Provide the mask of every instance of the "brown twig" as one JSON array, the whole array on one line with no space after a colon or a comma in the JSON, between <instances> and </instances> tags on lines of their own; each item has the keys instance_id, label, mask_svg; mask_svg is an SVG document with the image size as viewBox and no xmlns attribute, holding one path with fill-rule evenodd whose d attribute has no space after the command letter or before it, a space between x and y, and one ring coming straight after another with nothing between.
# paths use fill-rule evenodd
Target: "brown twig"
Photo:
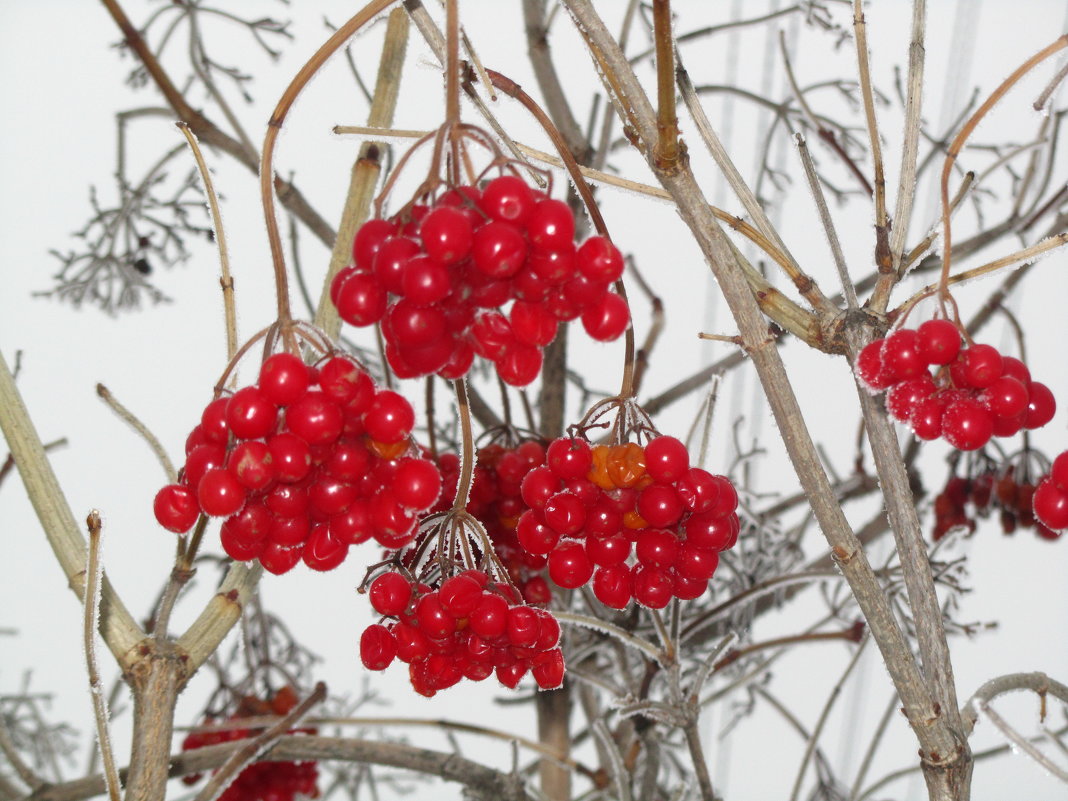
<instances>
[{"instance_id":1,"label":"brown twig","mask_svg":"<svg viewBox=\"0 0 1068 801\"><path fill-rule=\"evenodd\" d=\"M94 509L87 516L88 540L83 625L83 644L87 666L89 686L96 727L97 739L103 764L107 793L111 801L120 801L121 786L115 763L108 726L108 713L96 658L96 634L99 620L100 584L102 569L100 558L102 523L99 512Z\"/></svg>"}]
</instances>

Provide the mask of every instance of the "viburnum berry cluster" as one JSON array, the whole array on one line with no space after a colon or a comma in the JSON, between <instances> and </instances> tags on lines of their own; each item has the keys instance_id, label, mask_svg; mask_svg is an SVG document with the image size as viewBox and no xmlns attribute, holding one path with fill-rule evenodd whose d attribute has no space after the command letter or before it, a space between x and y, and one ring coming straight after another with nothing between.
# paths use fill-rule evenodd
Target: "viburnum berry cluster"
<instances>
[{"instance_id":1,"label":"viburnum berry cluster","mask_svg":"<svg viewBox=\"0 0 1068 801\"><path fill-rule=\"evenodd\" d=\"M673 597L692 600L703 594L718 564L719 552L735 545L740 527L737 515L738 496L731 480L692 466L684 443L671 436L657 436L644 447L633 442L592 446L580 437L556 439L548 446L546 464L530 471L521 483L521 497L529 509L518 519L517 534L519 544L530 553L547 556L549 576L560 587L575 589L592 581L593 594L607 606L623 610L632 598L644 607L663 609Z\"/></svg>"},{"instance_id":2,"label":"viburnum berry cluster","mask_svg":"<svg viewBox=\"0 0 1068 801\"><path fill-rule=\"evenodd\" d=\"M526 386L540 373L543 348L555 338L559 324L581 318L585 331L597 341L617 339L631 322L627 302L609 288L623 274L624 262L619 250L604 236L592 236L576 247L574 217L568 205L532 188L518 176L505 173L488 182L484 188L461 186L448 190L430 204L411 204L391 219L371 219L361 226L353 241L353 264L337 274L329 292L342 320L359 327L380 323L388 362L398 377L416 377L434 373L452 380L467 375L476 354L493 362L501 379L512 386Z\"/></svg>"},{"instance_id":3,"label":"viburnum berry cluster","mask_svg":"<svg viewBox=\"0 0 1068 801\"><path fill-rule=\"evenodd\" d=\"M441 581L436 588L392 570L381 574L370 584L369 595L373 609L391 622L371 624L360 636L360 658L369 670L385 670L396 659L408 664L411 685L418 693L430 697L464 679L481 681L493 675L508 688L515 688L529 670L540 689L554 689L562 684L564 672L563 654L559 646L560 625L549 611L523 603L512 586L491 581L487 573L478 569L466 569Z\"/></svg>"},{"instance_id":4,"label":"viburnum berry cluster","mask_svg":"<svg viewBox=\"0 0 1068 801\"><path fill-rule=\"evenodd\" d=\"M546 450L542 441L526 440L513 445L492 442L477 451L472 483L466 511L481 523L492 544L497 558L508 574L510 580L528 604L546 605L551 601L551 590L544 576L547 561L545 556L531 553L520 546L515 532L519 518L527 508L521 497L521 482L530 471L545 464ZM432 511L444 511L452 506L456 494L460 468L459 458L454 454L442 454L437 461L442 472L444 488L437 507Z\"/></svg>"},{"instance_id":5,"label":"viburnum berry cluster","mask_svg":"<svg viewBox=\"0 0 1068 801\"><path fill-rule=\"evenodd\" d=\"M372 538L387 548L399 548L414 539L418 515L435 504L441 489L441 475L434 463L417 455L411 442L415 411L401 394L380 387L348 356L335 353L312 368L290 352L279 352L264 360L257 384L221 396L209 403L185 443L186 460L177 483L163 487L155 497L154 512L159 524L171 531L184 534L202 515L224 518L219 537L228 556L241 561L256 559L271 573L284 574L302 560L314 570L330 570L345 560L349 547Z\"/></svg>"},{"instance_id":6,"label":"viburnum berry cluster","mask_svg":"<svg viewBox=\"0 0 1068 801\"><path fill-rule=\"evenodd\" d=\"M993 512L997 512L1002 531L1007 535L1015 533L1019 529L1033 529L1041 539L1054 540L1060 537L1035 510L1036 483L1033 476L1043 471L1048 463L1044 456L1027 448L1016 455L1000 461L993 460L982 451L971 454L963 476L951 472L944 488L934 499L935 524L931 535L936 542L952 529L963 527L974 533L978 518L985 518ZM1068 459L1062 467L1068 478Z\"/></svg>"},{"instance_id":7,"label":"viburnum berry cluster","mask_svg":"<svg viewBox=\"0 0 1068 801\"><path fill-rule=\"evenodd\" d=\"M914 329L899 329L886 338L873 341L857 355L856 374L874 392L886 391L886 409L896 420L907 422L917 437L926 440L942 438L958 450L971 451L983 447L993 436L1006 437L1043 426L1053 418L1056 408L1055 399L1047 386L1031 379L1030 371L1019 359L1003 355L993 346L982 344L964 344L958 327L947 319L931 319Z\"/></svg>"},{"instance_id":8,"label":"viburnum berry cluster","mask_svg":"<svg viewBox=\"0 0 1068 801\"><path fill-rule=\"evenodd\" d=\"M316 762L257 761L247 766L218 797L221 801L293 801L297 798L318 798L320 794L318 786L318 770ZM242 698L235 713L226 720L233 720L255 716L288 714L297 703L296 692L287 685L267 700L249 696ZM253 735L248 728L229 728L189 733L182 742L182 752L207 746L246 739ZM194 785L201 780L203 774L189 774L182 778L183 784ZM314 727L291 730L289 734L316 734ZM217 722L210 717L203 722L206 727Z\"/></svg>"},{"instance_id":9,"label":"viburnum berry cluster","mask_svg":"<svg viewBox=\"0 0 1068 801\"><path fill-rule=\"evenodd\" d=\"M1049 474L1041 479L1034 491L1033 500L1033 512L1039 523L1048 529L1053 538L1059 537L1061 533L1068 528L1068 451L1064 451L1053 460Z\"/></svg>"}]
</instances>

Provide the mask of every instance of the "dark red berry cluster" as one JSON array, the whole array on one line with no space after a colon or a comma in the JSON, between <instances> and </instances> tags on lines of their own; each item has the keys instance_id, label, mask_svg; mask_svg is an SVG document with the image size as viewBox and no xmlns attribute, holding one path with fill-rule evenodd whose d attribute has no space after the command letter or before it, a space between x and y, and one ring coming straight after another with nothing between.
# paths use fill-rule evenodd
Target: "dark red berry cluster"
<instances>
[{"instance_id":1,"label":"dark red berry cluster","mask_svg":"<svg viewBox=\"0 0 1068 801\"><path fill-rule=\"evenodd\" d=\"M170 531L183 534L202 514L224 518L220 537L226 554L241 561L258 558L265 569L278 575L291 569L301 559L314 570L331 570L345 559L349 546L374 538L387 548L398 548L413 540L418 515L435 504L441 489L441 475L433 462L410 454L414 412L406 399L396 392L377 388L371 378L350 358L338 354L311 368L295 355L283 352L271 356L262 364L258 383L212 401L186 441L186 460L179 483L163 487L155 497L154 509L157 520Z\"/></svg>"},{"instance_id":2,"label":"dark red berry cluster","mask_svg":"<svg viewBox=\"0 0 1068 801\"><path fill-rule=\"evenodd\" d=\"M442 581L437 589L393 571L381 574L370 584L369 597L374 610L392 622L369 625L360 638L360 657L369 670L384 670L396 659L408 664L411 683L416 692L428 697L465 679L479 682L494 674L503 685L514 689L528 671L542 690L561 686L565 665L559 644L560 626L550 612L522 603L511 586L492 583L482 570L465 570Z\"/></svg>"},{"instance_id":3,"label":"dark red berry cluster","mask_svg":"<svg viewBox=\"0 0 1068 801\"><path fill-rule=\"evenodd\" d=\"M1048 530L1047 538L1053 539L1058 538L1063 531L1068 528L1068 450L1058 455L1052 463L1049 474L1041 479L1034 491L1033 500L1033 510L1038 522Z\"/></svg>"},{"instance_id":4,"label":"dark red berry cluster","mask_svg":"<svg viewBox=\"0 0 1068 801\"><path fill-rule=\"evenodd\" d=\"M608 607L624 609L632 598L648 608L663 608L674 597L691 600L703 594L718 564L718 552L733 547L738 535L737 494L730 480L690 465L686 446L674 437L662 436L653 439L644 448L636 443L591 446L584 439L557 438L548 446L546 465L530 471L521 484L522 499L529 508L519 519L517 530L518 543L532 554L547 555L550 579L563 588L578 588L591 580L595 596Z\"/></svg>"},{"instance_id":5,"label":"dark red berry cluster","mask_svg":"<svg viewBox=\"0 0 1068 801\"><path fill-rule=\"evenodd\" d=\"M873 391L887 390L885 401L888 412L897 420L908 423L917 437L928 441L941 437L954 447L965 452L981 448L994 436L1012 436L1021 430L1041 427L1052 419L1056 407L1054 397L1046 385L1032 380L1028 368L1018 359L1003 355L993 346L981 344L963 346L959 329L946 319L934 319L921 324L918 329L899 329L886 338L873 341L859 353L856 364L857 375Z\"/></svg>"},{"instance_id":6,"label":"dark red berry cluster","mask_svg":"<svg viewBox=\"0 0 1068 801\"><path fill-rule=\"evenodd\" d=\"M1035 512L1036 485L1029 479L1030 465L1027 459L1021 459L1018 464L1000 464L986 460L984 465L967 476L952 474L934 502L935 524L931 535L936 542L952 529L963 527L974 533L977 526L977 518L984 518L997 512L1002 532L1012 535L1018 529L1033 529L1038 536L1044 539L1056 539L1060 536ZM1063 467L1068 479L1068 459Z\"/></svg>"},{"instance_id":7,"label":"dark red berry cluster","mask_svg":"<svg viewBox=\"0 0 1068 801\"><path fill-rule=\"evenodd\" d=\"M492 543L497 558L508 573L509 578L528 604L547 605L551 599L551 590L543 574L547 561L544 555L533 554L521 547L516 536L516 528L520 516L527 508L521 497L520 486L527 473L545 463L546 449L540 441L527 440L512 447L497 443L490 443L477 450L472 484L466 510L482 524ZM444 511L451 506L455 497L459 472L459 459L453 454L443 454L438 460L443 476L444 489L436 511Z\"/></svg>"},{"instance_id":8,"label":"dark red berry cluster","mask_svg":"<svg viewBox=\"0 0 1068 801\"><path fill-rule=\"evenodd\" d=\"M219 797L220 801L292 801L297 798L319 798L317 762L295 762L261 761L248 764ZM242 699L235 714L229 720L262 715L283 715L291 711L297 701L295 691L286 686L267 701L249 696ZM248 729L235 728L231 729L190 733L183 739L182 751L250 738L252 734ZM183 777L182 782L191 786L202 779L202 774L191 774ZM303 728L289 732L315 734L315 729ZM209 717L204 724L210 725L216 721Z\"/></svg>"},{"instance_id":9,"label":"dark red berry cluster","mask_svg":"<svg viewBox=\"0 0 1068 801\"><path fill-rule=\"evenodd\" d=\"M616 339L630 323L626 300L609 290L625 269L621 254L608 239L595 235L576 248L574 218L567 204L536 191L515 175L503 175L489 182L483 190L468 185L447 191L431 205L411 205L400 218L369 220L360 227L353 244L353 265L339 272L331 284L331 296L341 318L356 327L381 323L389 364L400 378L436 374L451 380L466 375L476 354L494 362L503 382L522 387L535 380L542 366L542 349L554 339L559 323L580 318L589 336L602 342Z\"/></svg>"}]
</instances>

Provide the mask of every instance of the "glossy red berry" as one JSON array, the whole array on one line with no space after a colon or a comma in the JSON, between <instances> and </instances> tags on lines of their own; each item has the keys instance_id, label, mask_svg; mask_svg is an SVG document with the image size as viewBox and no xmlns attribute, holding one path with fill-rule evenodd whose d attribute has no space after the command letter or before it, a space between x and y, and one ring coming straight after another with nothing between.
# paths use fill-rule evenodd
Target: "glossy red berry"
<instances>
[{"instance_id":1,"label":"glossy red berry","mask_svg":"<svg viewBox=\"0 0 1068 801\"><path fill-rule=\"evenodd\" d=\"M620 337L630 324L630 313L626 301L620 296L612 292L606 292L601 297L582 313L581 318L583 326L589 336L598 341L610 341Z\"/></svg>"},{"instance_id":2,"label":"glossy red berry","mask_svg":"<svg viewBox=\"0 0 1068 801\"><path fill-rule=\"evenodd\" d=\"M961 336L956 326L947 319L932 319L921 324L917 330L917 346L919 354L927 364L936 365L945 365L951 363L957 358L961 345Z\"/></svg>"},{"instance_id":3,"label":"glossy red berry","mask_svg":"<svg viewBox=\"0 0 1068 801\"><path fill-rule=\"evenodd\" d=\"M377 623L366 628L361 636L360 647L360 655L361 661L366 668L377 671L386 669L397 655L398 651L397 641L393 634L384 626Z\"/></svg>"},{"instance_id":4,"label":"glossy red berry","mask_svg":"<svg viewBox=\"0 0 1068 801\"><path fill-rule=\"evenodd\" d=\"M160 525L172 532L181 534L186 532L193 526L200 514L200 509L195 492L188 487L180 484L172 484L164 487L157 493L154 500L153 509L156 518Z\"/></svg>"},{"instance_id":5,"label":"glossy red berry","mask_svg":"<svg viewBox=\"0 0 1068 801\"><path fill-rule=\"evenodd\" d=\"M376 441L389 444L399 442L408 438L415 424L414 411L406 399L400 394L390 390L382 390L376 394L367 411L364 420L367 433Z\"/></svg>"},{"instance_id":6,"label":"glossy red berry","mask_svg":"<svg viewBox=\"0 0 1068 801\"><path fill-rule=\"evenodd\" d=\"M307 367L299 357L291 353L281 352L273 355L263 362L260 370L258 384L261 392L267 400L277 405L283 406L291 404L300 398L309 386L309 372Z\"/></svg>"},{"instance_id":7,"label":"glossy red berry","mask_svg":"<svg viewBox=\"0 0 1068 801\"><path fill-rule=\"evenodd\" d=\"M1068 491L1063 490L1048 477L1040 482L1036 488L1032 499L1034 516L1050 529L1056 531L1068 529Z\"/></svg>"},{"instance_id":8,"label":"glossy red berry","mask_svg":"<svg viewBox=\"0 0 1068 801\"><path fill-rule=\"evenodd\" d=\"M248 386L237 391L231 398L226 410L227 425L237 439L258 439L266 436L274 431L278 416L278 407L266 397L264 393L256 386Z\"/></svg>"},{"instance_id":9,"label":"glossy red berry","mask_svg":"<svg viewBox=\"0 0 1068 801\"><path fill-rule=\"evenodd\" d=\"M218 467L209 470L205 473L197 488L197 497L201 508L205 514L215 517L227 517L239 511L245 502L247 491L237 480L234 475L224 468Z\"/></svg>"}]
</instances>

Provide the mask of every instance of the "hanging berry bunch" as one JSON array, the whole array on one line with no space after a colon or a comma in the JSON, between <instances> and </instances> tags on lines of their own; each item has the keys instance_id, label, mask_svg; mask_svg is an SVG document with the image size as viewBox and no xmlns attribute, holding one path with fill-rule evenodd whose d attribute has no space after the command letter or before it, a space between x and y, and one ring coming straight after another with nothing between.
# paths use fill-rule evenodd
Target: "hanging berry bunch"
<instances>
[{"instance_id":1,"label":"hanging berry bunch","mask_svg":"<svg viewBox=\"0 0 1068 801\"><path fill-rule=\"evenodd\" d=\"M317 763L313 761L302 762L260 761L247 765L218 797L222 801L256 801L269 798L273 801L293 801L297 798L315 798L319 796ZM234 713L225 720L231 720L268 715L286 715L297 705L297 696L292 687L285 686L266 700L249 695L240 700ZM245 728L229 728L190 733L183 739L182 752L218 744L243 740L255 735L252 730ZM190 774L182 778L183 784L192 785L202 780L202 774ZM316 734L315 728L299 728L288 734ZM218 721L209 716L203 723L210 727Z\"/></svg>"},{"instance_id":2,"label":"hanging berry bunch","mask_svg":"<svg viewBox=\"0 0 1068 801\"><path fill-rule=\"evenodd\" d=\"M446 126L434 138L436 155L445 150L441 139L453 136L458 148L471 141L490 147L494 157L488 170L503 173L489 181L460 184L440 180L436 164L416 198L391 217L371 219L360 227L353 242L353 264L337 274L329 292L342 320L356 326L380 325L390 366L399 377L435 374L452 380L466 375L476 355L493 362L501 379L512 386L526 386L540 374L543 348L555 339L559 324L580 318L587 333L599 342L617 339L630 323L627 302L610 288L623 275L624 261L618 249L605 236L592 236L579 245L575 241L575 219L568 205L525 183L484 133L467 125ZM376 203L380 214L383 198Z\"/></svg>"},{"instance_id":3,"label":"hanging berry bunch","mask_svg":"<svg viewBox=\"0 0 1068 801\"><path fill-rule=\"evenodd\" d=\"M607 606L622 610L632 599L649 608L663 608L674 597L687 600L703 595L717 566L720 551L733 547L738 536L737 493L729 479L692 466L686 446L674 437L658 435L647 417L633 402L613 399L594 407L577 429L584 432L612 408L622 416L635 415L634 423L616 428L615 444L591 446L582 436L558 438L548 446L546 464L529 472L521 484L522 499L529 508L518 520L517 535L520 546L530 553L547 556L550 579L561 587L575 589L592 581L593 594ZM621 440L630 433L648 438L646 445Z\"/></svg>"},{"instance_id":4,"label":"hanging berry bunch","mask_svg":"<svg viewBox=\"0 0 1068 801\"><path fill-rule=\"evenodd\" d=\"M1053 394L1045 384L1032 380L1027 366L1016 358L1003 355L991 345L963 343L959 327L946 319L932 319L921 324L918 329L899 329L886 338L873 341L859 353L856 363L857 376L874 392L886 391L886 409L895 419L908 423L917 437L926 440L942 438L958 450L971 451L983 447L993 436L1006 437L1046 425L1054 415L1056 407Z\"/></svg>"},{"instance_id":5,"label":"hanging berry bunch","mask_svg":"<svg viewBox=\"0 0 1068 801\"><path fill-rule=\"evenodd\" d=\"M1040 496L1036 506L1037 487L1050 479L1040 477L1050 472L1049 461L1040 453L1027 446L1015 455L994 460L984 450L968 454L960 474L956 462L943 490L934 499L935 523L931 536L936 542L953 528L963 527L974 533L978 519L997 513L1003 533L1012 534L1019 529L1033 529L1041 539L1056 539L1060 536L1035 509L1049 503L1049 499ZM1050 508L1055 520L1057 505L1055 501ZM1068 458L1063 466L1068 470Z\"/></svg>"},{"instance_id":6,"label":"hanging berry bunch","mask_svg":"<svg viewBox=\"0 0 1068 801\"><path fill-rule=\"evenodd\" d=\"M428 697L463 680L481 681L493 675L505 686L514 689L529 671L540 689L553 689L561 685L564 673L559 624L549 611L523 603L513 585L491 581L488 573L480 569L466 569L434 584L416 580L396 570L380 574L370 585L369 596L373 609L387 621L371 625L361 634L360 659L369 670L385 670L396 658L408 665L411 684L417 692Z\"/></svg>"},{"instance_id":7,"label":"hanging berry bunch","mask_svg":"<svg viewBox=\"0 0 1068 801\"><path fill-rule=\"evenodd\" d=\"M415 414L407 400L394 391L378 388L368 374L347 355L329 351L313 368L288 351L273 354L262 363L258 383L220 396L208 405L186 441L186 460L177 484L167 485L155 496L154 511L159 524L179 534L188 531L201 515L224 518L220 535L225 553L241 562L257 558L270 573L286 573L301 559L314 570L331 570L344 560L350 546L373 538L381 545L395 549L414 539L417 517L437 501L442 479L434 463L417 455L410 441Z\"/></svg>"}]
</instances>

